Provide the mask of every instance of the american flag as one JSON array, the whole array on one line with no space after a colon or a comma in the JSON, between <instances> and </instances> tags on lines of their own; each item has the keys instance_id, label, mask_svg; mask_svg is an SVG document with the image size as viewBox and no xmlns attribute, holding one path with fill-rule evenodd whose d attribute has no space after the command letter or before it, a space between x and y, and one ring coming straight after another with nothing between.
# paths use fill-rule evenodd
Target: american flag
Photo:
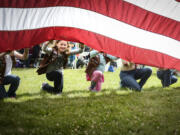
<instances>
[{"instance_id":1,"label":"american flag","mask_svg":"<svg viewBox=\"0 0 180 135\"><path fill-rule=\"evenodd\" d=\"M158 67L161 67L180 70L180 0L0 0L0 52L30 47L45 41L54 39L61 40L66 40L78 42L82 42L95 49L121 58L135 63Z\"/></svg>"}]
</instances>

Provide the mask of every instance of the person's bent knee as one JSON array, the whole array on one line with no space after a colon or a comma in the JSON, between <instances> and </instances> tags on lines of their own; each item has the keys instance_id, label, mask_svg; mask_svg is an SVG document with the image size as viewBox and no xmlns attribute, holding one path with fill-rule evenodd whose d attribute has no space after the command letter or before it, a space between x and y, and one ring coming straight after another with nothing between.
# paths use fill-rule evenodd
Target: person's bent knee
<instances>
[{"instance_id":1,"label":"person's bent knee","mask_svg":"<svg viewBox=\"0 0 180 135\"><path fill-rule=\"evenodd\" d=\"M162 72L161 71L157 71L157 73L156 73L158 78L161 80L162 80Z\"/></svg>"},{"instance_id":2,"label":"person's bent knee","mask_svg":"<svg viewBox=\"0 0 180 135\"><path fill-rule=\"evenodd\" d=\"M178 79L174 76L173 77L173 83L176 83Z\"/></svg>"},{"instance_id":3,"label":"person's bent knee","mask_svg":"<svg viewBox=\"0 0 180 135\"><path fill-rule=\"evenodd\" d=\"M102 74L103 73L99 71L95 71L95 73L97 76L101 76Z\"/></svg>"},{"instance_id":4,"label":"person's bent knee","mask_svg":"<svg viewBox=\"0 0 180 135\"><path fill-rule=\"evenodd\" d=\"M176 83L178 79L176 78L174 81L174 83Z\"/></svg>"},{"instance_id":5,"label":"person's bent knee","mask_svg":"<svg viewBox=\"0 0 180 135\"><path fill-rule=\"evenodd\" d=\"M98 79L101 78L103 74L101 74L103 73L99 71L95 71L93 74L94 78Z\"/></svg>"},{"instance_id":6,"label":"person's bent knee","mask_svg":"<svg viewBox=\"0 0 180 135\"><path fill-rule=\"evenodd\" d=\"M15 79L16 83L19 83L20 81L20 77L18 76L17 75Z\"/></svg>"},{"instance_id":7,"label":"person's bent knee","mask_svg":"<svg viewBox=\"0 0 180 135\"><path fill-rule=\"evenodd\" d=\"M151 75L152 73L152 69L148 68L146 69L147 71L146 72Z\"/></svg>"},{"instance_id":8,"label":"person's bent knee","mask_svg":"<svg viewBox=\"0 0 180 135\"><path fill-rule=\"evenodd\" d=\"M139 86L137 86L133 89L140 92L141 91L141 87Z\"/></svg>"},{"instance_id":9,"label":"person's bent knee","mask_svg":"<svg viewBox=\"0 0 180 135\"><path fill-rule=\"evenodd\" d=\"M149 76L152 74L152 69L148 68L146 68L145 73L148 77Z\"/></svg>"},{"instance_id":10,"label":"person's bent knee","mask_svg":"<svg viewBox=\"0 0 180 135\"><path fill-rule=\"evenodd\" d=\"M61 79L63 76L62 72L57 72L55 76L55 78L57 78Z\"/></svg>"},{"instance_id":11,"label":"person's bent knee","mask_svg":"<svg viewBox=\"0 0 180 135\"><path fill-rule=\"evenodd\" d=\"M16 76L12 78L12 82L10 83L15 84L19 84L20 82L20 77L18 76Z\"/></svg>"}]
</instances>

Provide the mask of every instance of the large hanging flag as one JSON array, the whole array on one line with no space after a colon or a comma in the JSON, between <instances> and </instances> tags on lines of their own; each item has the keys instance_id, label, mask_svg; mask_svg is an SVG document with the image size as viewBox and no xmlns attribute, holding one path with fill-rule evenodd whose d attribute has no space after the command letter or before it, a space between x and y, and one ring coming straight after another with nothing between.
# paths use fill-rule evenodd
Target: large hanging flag
<instances>
[{"instance_id":1,"label":"large hanging flag","mask_svg":"<svg viewBox=\"0 0 180 135\"><path fill-rule=\"evenodd\" d=\"M0 52L4 51L30 47L45 41L55 39L61 40L61 39L85 43L87 45L93 48L119 57L126 60L134 62L139 64L143 64L152 66L176 69L180 70L180 0L0 0Z\"/></svg>"}]
</instances>

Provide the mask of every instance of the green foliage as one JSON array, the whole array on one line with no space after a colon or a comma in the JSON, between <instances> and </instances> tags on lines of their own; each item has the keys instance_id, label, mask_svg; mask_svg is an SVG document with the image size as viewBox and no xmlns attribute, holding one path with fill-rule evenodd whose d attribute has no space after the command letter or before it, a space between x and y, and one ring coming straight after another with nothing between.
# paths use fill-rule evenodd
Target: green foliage
<instances>
[{"instance_id":1,"label":"green foliage","mask_svg":"<svg viewBox=\"0 0 180 135\"><path fill-rule=\"evenodd\" d=\"M119 70L113 73L107 72L105 74L105 82L103 85L102 91L98 93L93 93L88 91L88 87L90 83L86 81L85 76L84 69L80 70L71 70L69 69L64 71L64 89L62 95L52 95L41 91L40 87L43 82L47 82L45 75L38 76L35 72L35 69L14 69L13 74L19 75L21 79L21 83L17 93L17 99L6 99L0 102L0 135L42 135L40 134L49 135L59 135L64 134L71 135L107 135L111 134L124 135L180 135L180 93L179 82L166 89L161 88L161 85L155 74L155 69L154 73L148 81L142 92L136 92L128 90L119 90Z\"/></svg>"}]
</instances>

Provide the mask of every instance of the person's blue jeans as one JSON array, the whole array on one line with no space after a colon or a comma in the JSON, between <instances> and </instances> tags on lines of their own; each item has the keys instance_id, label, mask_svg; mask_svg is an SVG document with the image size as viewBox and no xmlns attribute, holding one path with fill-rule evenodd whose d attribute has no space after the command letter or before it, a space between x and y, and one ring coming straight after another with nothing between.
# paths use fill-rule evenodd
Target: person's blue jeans
<instances>
[{"instance_id":1,"label":"person's blue jeans","mask_svg":"<svg viewBox=\"0 0 180 135\"><path fill-rule=\"evenodd\" d=\"M54 87L50 86L49 84L45 84L45 86L43 87L43 91L44 90L50 93L56 93L54 94L58 93L62 93L63 87L63 76L62 72L58 71L53 71L49 73L46 73L46 78L50 81L54 81Z\"/></svg>"},{"instance_id":2,"label":"person's blue jeans","mask_svg":"<svg viewBox=\"0 0 180 135\"><path fill-rule=\"evenodd\" d=\"M3 82L0 86L0 98L9 97L15 97L16 95L16 93L15 93L17 90L19 86L20 80L21 79L17 76L13 75L8 75L4 77ZM8 92L6 92L5 87L5 85L9 85L10 83L10 86Z\"/></svg>"},{"instance_id":3,"label":"person's blue jeans","mask_svg":"<svg viewBox=\"0 0 180 135\"><path fill-rule=\"evenodd\" d=\"M162 86L164 87L168 87L172 84L177 82L177 78L173 75L171 70L169 69L165 70L158 70L157 72L157 76L161 81Z\"/></svg>"},{"instance_id":4,"label":"person's blue jeans","mask_svg":"<svg viewBox=\"0 0 180 135\"><path fill-rule=\"evenodd\" d=\"M126 87L134 90L141 91L142 88L148 79L151 75L152 74L152 70L149 68L145 68L141 69L137 69L129 71L121 71L120 74L121 83L122 87ZM140 81L139 82L135 81L137 80L140 79Z\"/></svg>"}]
</instances>

